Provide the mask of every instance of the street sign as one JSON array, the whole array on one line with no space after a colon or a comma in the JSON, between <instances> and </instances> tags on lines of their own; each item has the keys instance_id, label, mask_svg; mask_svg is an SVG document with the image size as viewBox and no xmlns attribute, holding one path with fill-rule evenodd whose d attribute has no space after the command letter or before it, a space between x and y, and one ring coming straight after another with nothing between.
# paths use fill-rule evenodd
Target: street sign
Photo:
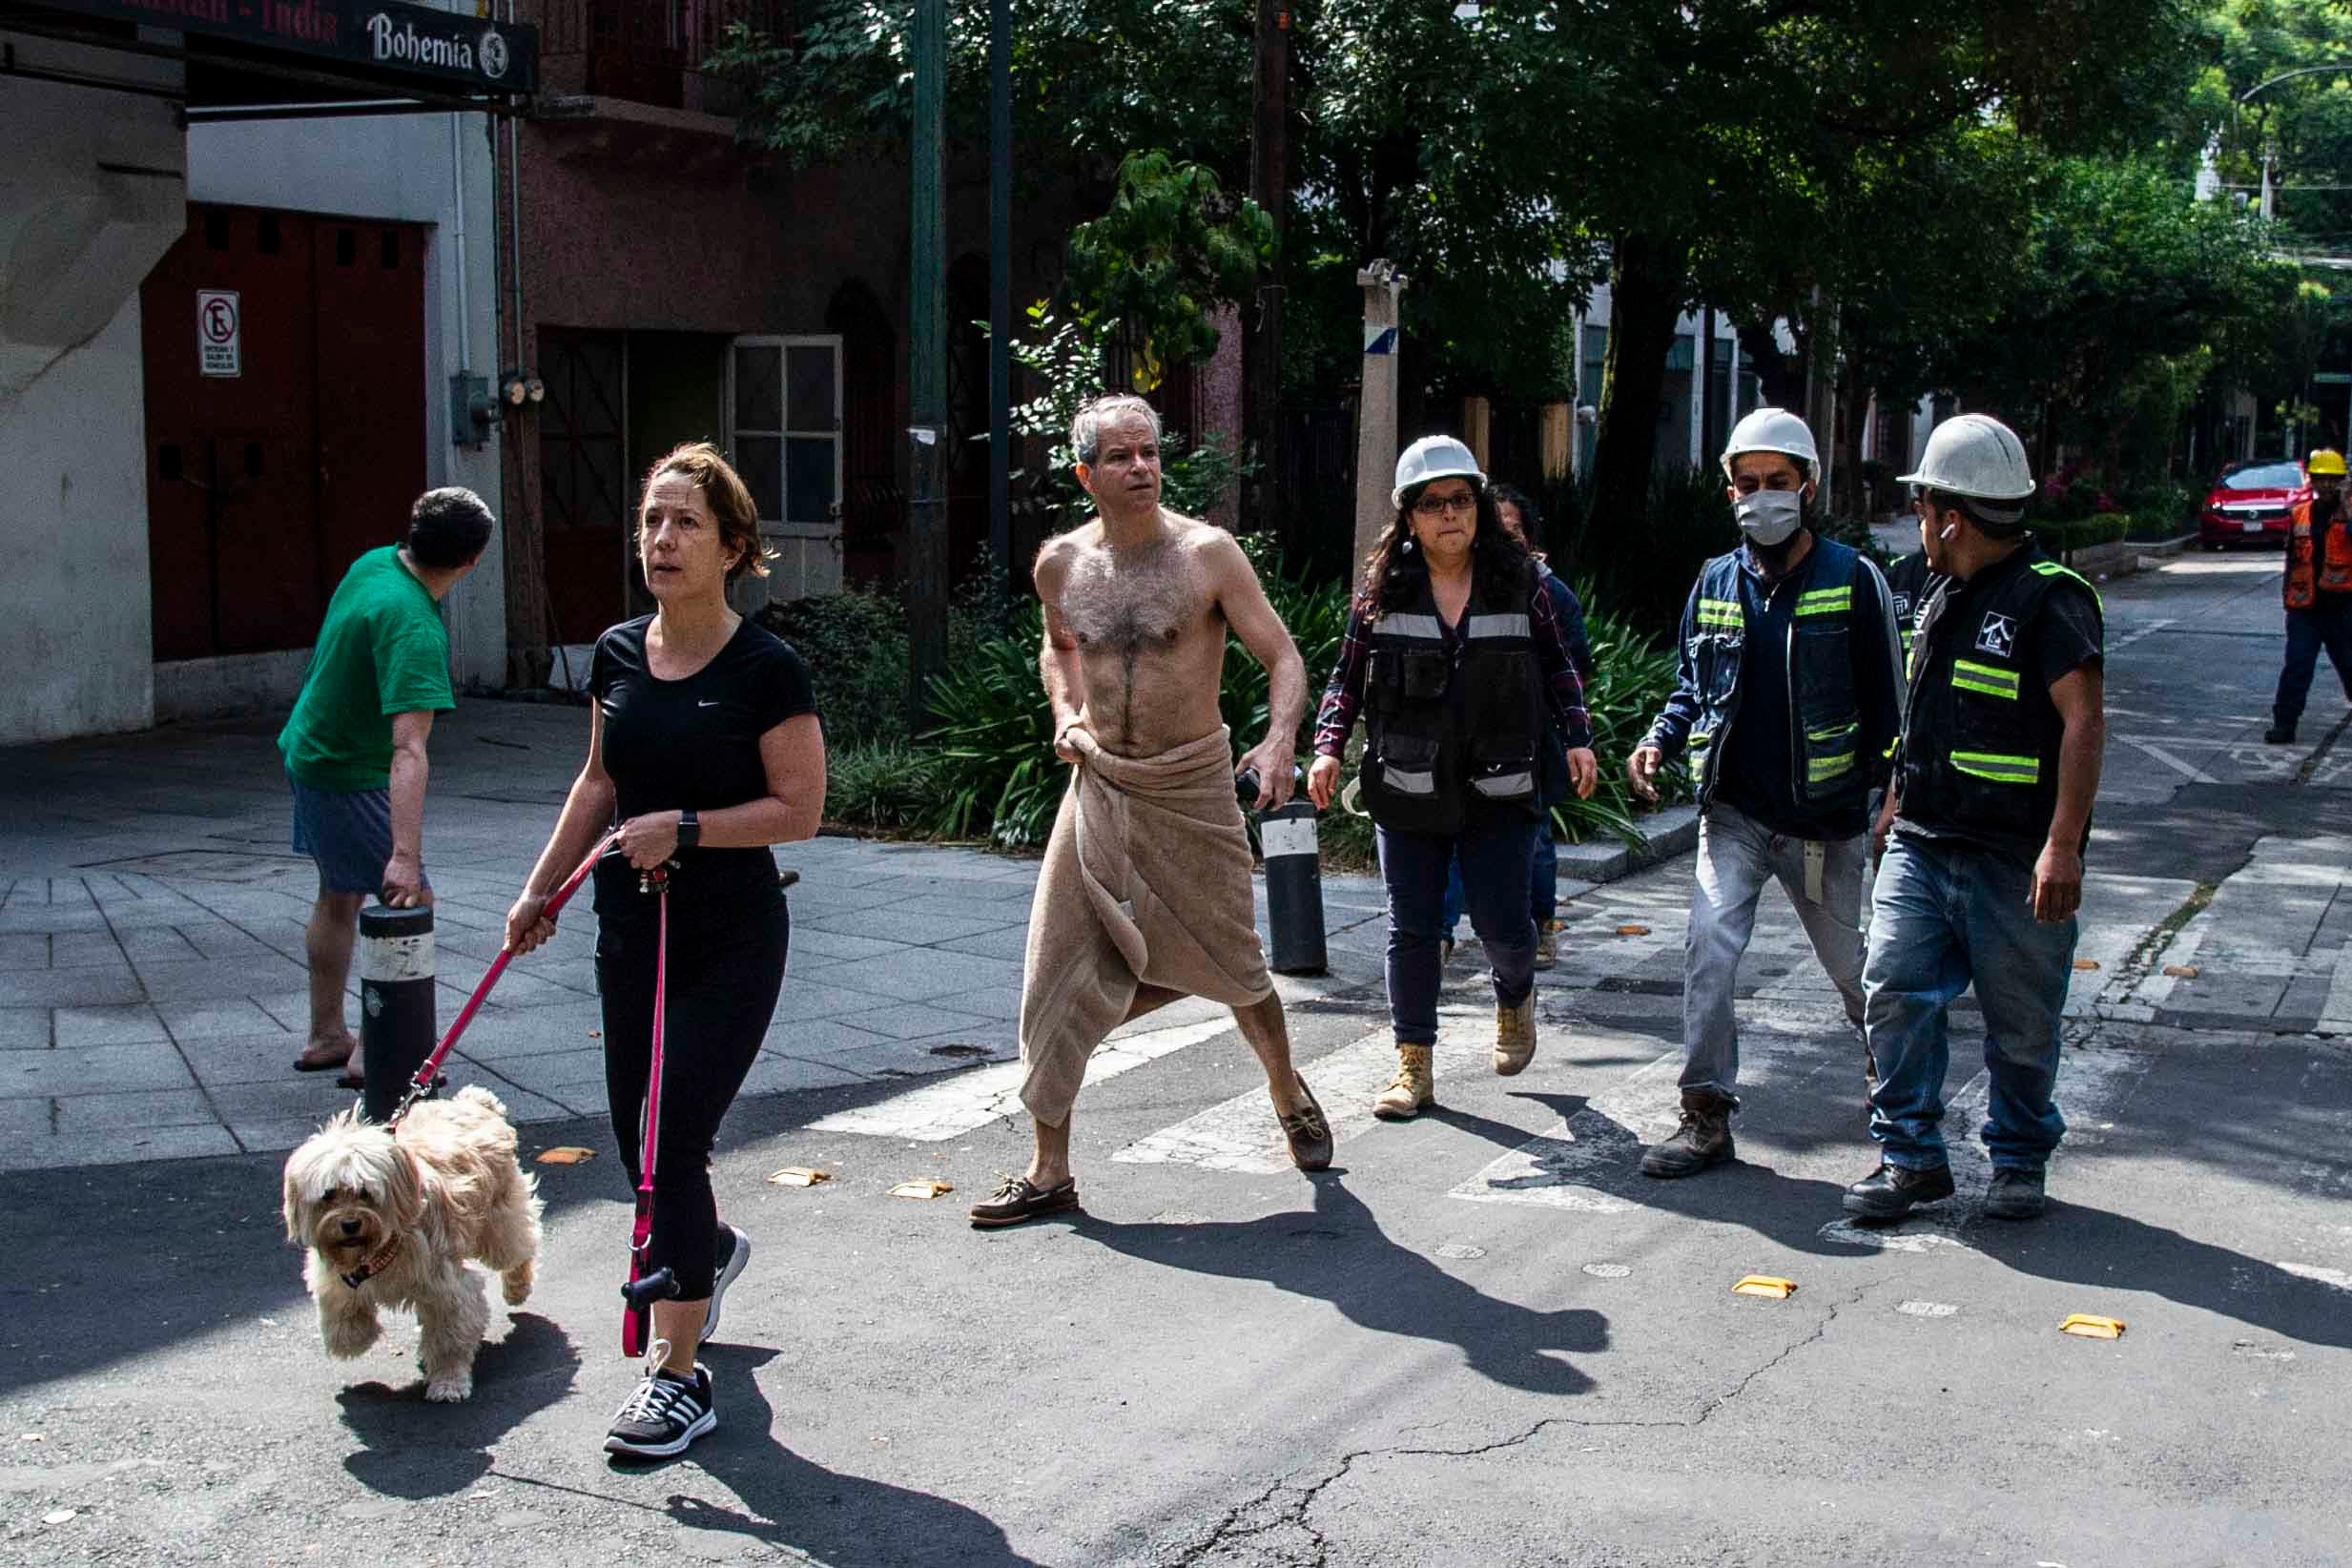
<instances>
[{"instance_id":1,"label":"street sign","mask_svg":"<svg viewBox=\"0 0 2352 1568\"><path fill-rule=\"evenodd\" d=\"M206 377L235 378L241 375L241 325L238 291L228 290L197 290L197 321L200 374Z\"/></svg>"}]
</instances>

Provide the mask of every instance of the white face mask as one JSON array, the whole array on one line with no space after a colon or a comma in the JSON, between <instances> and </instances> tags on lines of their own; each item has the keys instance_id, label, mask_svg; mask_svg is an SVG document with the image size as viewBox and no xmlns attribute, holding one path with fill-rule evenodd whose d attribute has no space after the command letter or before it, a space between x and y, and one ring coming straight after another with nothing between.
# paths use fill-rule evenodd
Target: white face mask
<instances>
[{"instance_id":1,"label":"white face mask","mask_svg":"<svg viewBox=\"0 0 2352 1568\"><path fill-rule=\"evenodd\" d=\"M1802 492L1760 489L1738 498L1735 504L1735 516L1746 539L1752 543L1767 548L1778 547L1793 536L1802 524Z\"/></svg>"}]
</instances>

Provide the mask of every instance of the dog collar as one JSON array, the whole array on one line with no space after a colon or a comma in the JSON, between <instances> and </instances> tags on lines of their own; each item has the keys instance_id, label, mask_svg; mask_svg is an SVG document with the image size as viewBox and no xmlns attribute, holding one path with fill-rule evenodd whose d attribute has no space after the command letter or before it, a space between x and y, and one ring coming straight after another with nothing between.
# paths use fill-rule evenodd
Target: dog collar
<instances>
[{"instance_id":1,"label":"dog collar","mask_svg":"<svg viewBox=\"0 0 2352 1568\"><path fill-rule=\"evenodd\" d=\"M401 1237L394 1233L381 1248L361 1261L358 1268L340 1276L348 1288L357 1289L369 1280L383 1271L400 1248Z\"/></svg>"}]
</instances>

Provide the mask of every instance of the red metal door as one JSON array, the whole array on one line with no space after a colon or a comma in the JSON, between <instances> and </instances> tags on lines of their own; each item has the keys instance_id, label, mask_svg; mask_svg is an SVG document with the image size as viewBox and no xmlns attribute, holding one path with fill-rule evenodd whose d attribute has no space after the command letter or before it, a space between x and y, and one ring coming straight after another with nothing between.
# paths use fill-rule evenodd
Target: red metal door
<instances>
[{"instance_id":1,"label":"red metal door","mask_svg":"<svg viewBox=\"0 0 2352 1568\"><path fill-rule=\"evenodd\" d=\"M629 569L626 538L635 494L626 461L627 359L623 334L541 326L538 333L539 368L547 392L539 418L542 514L547 591L559 639L567 644L592 641L625 615L624 586Z\"/></svg>"},{"instance_id":2,"label":"red metal door","mask_svg":"<svg viewBox=\"0 0 2352 1568\"><path fill-rule=\"evenodd\" d=\"M313 326L317 366L318 504L322 595L330 595L351 562L366 550L404 540L411 505L425 484L423 286L424 230L419 226L321 217L313 220L316 304Z\"/></svg>"},{"instance_id":3,"label":"red metal door","mask_svg":"<svg viewBox=\"0 0 2352 1568\"><path fill-rule=\"evenodd\" d=\"M359 550L396 539L423 472L423 279L418 230L393 225L400 238L387 253L377 238L383 225L357 225L352 256L376 269L337 265L342 221L277 211L190 204L188 229L143 283L141 300L149 482L151 573L155 658L168 660L298 649L312 643L328 595ZM234 290L238 319L236 375L205 375L198 352L198 291Z\"/></svg>"}]
</instances>

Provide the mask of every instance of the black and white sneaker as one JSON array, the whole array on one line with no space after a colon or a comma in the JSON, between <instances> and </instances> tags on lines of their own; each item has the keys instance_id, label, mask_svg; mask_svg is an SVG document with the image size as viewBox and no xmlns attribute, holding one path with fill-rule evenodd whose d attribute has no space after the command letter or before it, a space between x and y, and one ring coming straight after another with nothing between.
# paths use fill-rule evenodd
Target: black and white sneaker
<instances>
[{"instance_id":1,"label":"black and white sneaker","mask_svg":"<svg viewBox=\"0 0 2352 1568\"><path fill-rule=\"evenodd\" d=\"M750 1259L752 1245L747 1235L734 1227L721 1223L718 1233L713 1285L699 1341L707 1344L715 1338L720 1322L723 1298L728 1288L744 1270Z\"/></svg>"},{"instance_id":2,"label":"black and white sneaker","mask_svg":"<svg viewBox=\"0 0 2352 1568\"><path fill-rule=\"evenodd\" d=\"M695 1439L714 1429L716 1419L710 1374L706 1367L697 1363L691 1382L660 1370L650 1372L618 1413L604 1446L609 1454L643 1458L664 1458L682 1454Z\"/></svg>"}]
</instances>

